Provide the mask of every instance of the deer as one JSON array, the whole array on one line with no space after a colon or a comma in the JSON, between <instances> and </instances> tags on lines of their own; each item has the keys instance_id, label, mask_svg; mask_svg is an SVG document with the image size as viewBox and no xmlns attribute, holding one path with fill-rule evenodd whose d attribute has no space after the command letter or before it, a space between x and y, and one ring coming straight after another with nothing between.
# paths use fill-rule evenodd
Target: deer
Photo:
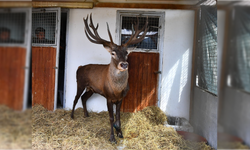
<instances>
[{"instance_id":1,"label":"deer","mask_svg":"<svg viewBox=\"0 0 250 150\"><path fill-rule=\"evenodd\" d=\"M88 14L86 18L87 19L83 18L85 27L84 31L88 40L93 43L98 44L102 44L105 49L109 52L111 56L111 60L109 64L90 64L83 66L79 66L76 72L77 86L77 90L73 105L73 108L71 114L71 118L74 119L74 110L79 98L81 97L84 114L85 117L90 117L87 110L86 101L95 93L99 94L107 99L107 108L108 108L111 131L109 142L116 143L116 138L115 140L113 128L115 128L117 136L120 138L124 138L121 129L120 114L120 110L123 98L126 96L129 90L128 77L129 79L128 69L129 65L127 61L128 55L135 48L128 48L129 44L130 45L136 44L142 41L145 37L148 30L148 17L145 24L139 31L139 21L137 17L137 23L132 24L133 31L131 36L125 44L118 45L113 42L112 36L110 32L108 22L107 25L107 30L109 37L110 41L105 40L100 37L97 30L99 24L95 27L92 20L92 12L90 15L90 23L88 26ZM113 107L114 103L116 107L116 119L114 123L114 116ZM85 89L85 92L82 96L82 94Z\"/></svg>"}]
</instances>

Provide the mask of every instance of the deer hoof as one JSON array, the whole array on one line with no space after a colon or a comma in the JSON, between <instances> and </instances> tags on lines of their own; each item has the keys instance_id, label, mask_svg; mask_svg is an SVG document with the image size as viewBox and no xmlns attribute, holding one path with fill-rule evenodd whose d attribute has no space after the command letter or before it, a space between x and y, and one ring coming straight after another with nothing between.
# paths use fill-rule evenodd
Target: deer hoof
<instances>
[{"instance_id":1,"label":"deer hoof","mask_svg":"<svg viewBox=\"0 0 250 150\"><path fill-rule=\"evenodd\" d=\"M85 112L84 116L86 117L90 117L89 116L88 112L87 115Z\"/></svg>"},{"instance_id":2,"label":"deer hoof","mask_svg":"<svg viewBox=\"0 0 250 150\"><path fill-rule=\"evenodd\" d=\"M74 115L72 114L71 113L71 118L74 119Z\"/></svg>"},{"instance_id":3,"label":"deer hoof","mask_svg":"<svg viewBox=\"0 0 250 150\"><path fill-rule=\"evenodd\" d=\"M117 136L120 138L124 138L122 134L123 133L117 133Z\"/></svg>"},{"instance_id":4,"label":"deer hoof","mask_svg":"<svg viewBox=\"0 0 250 150\"><path fill-rule=\"evenodd\" d=\"M111 136L109 140L112 144L117 144L116 140L115 140L114 136Z\"/></svg>"}]
</instances>

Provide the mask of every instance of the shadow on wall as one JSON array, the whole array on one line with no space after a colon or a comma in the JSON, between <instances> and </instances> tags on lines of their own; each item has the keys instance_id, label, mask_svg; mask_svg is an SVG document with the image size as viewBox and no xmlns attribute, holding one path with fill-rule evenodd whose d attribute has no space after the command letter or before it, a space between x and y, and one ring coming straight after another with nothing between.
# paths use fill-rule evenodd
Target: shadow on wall
<instances>
[{"instance_id":1,"label":"shadow on wall","mask_svg":"<svg viewBox=\"0 0 250 150\"><path fill-rule=\"evenodd\" d=\"M165 113L172 112L175 110L184 109L180 105L185 102L186 99L189 99L189 92L188 94L186 90L185 92L185 88L189 88L190 87L186 87L188 82L189 75L188 73L189 67L190 49L187 49L182 55L174 64L169 71L162 76L162 89L160 107Z\"/></svg>"}]
</instances>

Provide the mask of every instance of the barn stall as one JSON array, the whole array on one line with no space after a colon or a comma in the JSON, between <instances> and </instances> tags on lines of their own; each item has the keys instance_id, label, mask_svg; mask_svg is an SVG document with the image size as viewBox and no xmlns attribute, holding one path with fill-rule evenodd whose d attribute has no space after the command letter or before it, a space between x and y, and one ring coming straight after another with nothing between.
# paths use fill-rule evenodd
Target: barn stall
<instances>
[{"instance_id":1,"label":"barn stall","mask_svg":"<svg viewBox=\"0 0 250 150\"><path fill-rule=\"evenodd\" d=\"M54 113L48 115L46 111L40 108L45 113L38 113L37 120L44 119L45 123L41 126L52 126L50 134L56 133L52 127L59 122L57 121L50 123L43 118L58 118L69 121L61 116L69 116L67 110L72 109L73 102L76 91L76 84L75 73L79 65L85 65L91 63L106 64L110 62L110 57L103 47L89 42L84 33L84 29L83 18L92 12L94 23L99 23L98 33L105 39L109 39L106 29L106 22L109 23L110 29L116 43L120 44L124 36L128 36L124 29L129 29L128 25L133 17L139 16L143 23L143 18L149 15L149 20L150 32L140 46L134 52L129 55L129 65L130 63L129 76L130 90L122 105L121 109L123 113L133 112L134 114L142 112L150 106L158 106L168 118L172 118L175 120L172 127L178 130L183 130L178 120L187 122L189 125L185 130L203 136L208 142L206 143L215 148L217 147L217 107L218 103L217 80L218 79L217 72L217 62L220 62L220 57L217 57L217 38L215 38L217 31L217 19L216 10L211 9L210 5L215 5L214 1L194 1L183 2L182 0L176 3L167 2L141 3L126 3L121 1L120 3L109 3L105 1L97 3L80 3L60 2L50 3L34 2L32 20L32 37L35 36L34 31L38 26L35 24L41 25L52 33L46 34L46 38L54 43L32 43L32 68L32 72L36 76L32 76L33 101L34 108L36 108L35 104L40 104L49 110L56 110ZM88 109L94 113L93 116L99 116L93 112L100 112L107 111L106 99L98 95L93 95L87 102ZM37 140L43 146L59 146L54 144L61 144L65 139L46 135L43 135L41 140L36 134L44 133L40 131L34 133L33 138ZM84 120L82 110L78 107L82 107L81 102L78 101L76 115L80 117ZM76 125L71 125L78 127L81 125L75 121ZM171 119L168 119L168 125L171 124ZM56 142L54 143L50 140L55 138ZM82 140L76 139L80 143L84 143ZM161 131L163 127L154 130ZM35 123L32 127L40 126ZM108 123L108 117L106 114L106 120ZM65 142L73 142L74 140L70 140ZM58 113L56 109L63 114ZM55 116L59 114L60 118ZM106 143L109 137L106 137ZM50 24L54 21L54 25ZM205 58L209 56L209 60ZM45 57L40 58L41 55Z\"/></svg>"},{"instance_id":2,"label":"barn stall","mask_svg":"<svg viewBox=\"0 0 250 150\"><path fill-rule=\"evenodd\" d=\"M138 16L143 19L143 17L149 16L150 33L142 46L138 48L129 56L130 70L130 92L125 99L121 108L123 112L137 112L149 106L158 106L166 115L182 118L189 120L189 112L192 58L194 38L195 16L196 12L199 8L196 1L185 4L156 4L148 10L149 4L138 5L119 3L115 6L109 6L111 3L99 3L92 6L84 2L82 8L88 7L93 9L72 9L65 6L54 8L53 7L47 8L50 4L39 6L44 3L34 2L32 17L32 39L35 37L35 30L41 25L46 31L45 38L53 42L50 43L38 43L32 40L32 100L33 105L40 104L49 110L54 110L61 107L65 109L71 109L76 90L75 73L78 66L90 63L109 63L110 57L106 51L100 46L92 44L88 41L84 35L84 28L82 19L92 12L94 20L100 24L99 32L105 40L107 37L105 22L109 23L112 35L115 36L115 42L120 44L123 37L128 35L122 27L122 21L125 29L129 28L125 21L130 25L131 18ZM87 103L89 110L96 112L107 111L106 100L100 96L94 94ZM63 41L66 46L63 51L62 47ZM76 107L81 107L80 101ZM64 60L60 61L61 57L65 57ZM60 6L64 3L56 3ZM63 73L59 73L61 69ZM64 53L64 56L59 56Z\"/></svg>"},{"instance_id":3,"label":"barn stall","mask_svg":"<svg viewBox=\"0 0 250 150\"><path fill-rule=\"evenodd\" d=\"M18 110L24 110L31 107L31 98L29 97L29 93L31 88L29 85L29 74L31 70L30 67L30 59L31 51L30 47L31 19L32 9L27 5L23 5L23 8L16 8L4 7L2 4L0 7L0 30L1 34L0 43L0 83L1 85L0 89L1 99L1 103L13 109ZM27 104L30 103L30 105Z\"/></svg>"},{"instance_id":4,"label":"barn stall","mask_svg":"<svg viewBox=\"0 0 250 150\"><path fill-rule=\"evenodd\" d=\"M55 75L49 76L49 70L47 75L42 75L40 71L34 67L34 71L38 71L37 74L43 78L47 77L52 79L38 79L35 75L33 79L38 81L41 85L32 82L37 89L31 92L38 94L33 100L33 104L40 104L49 110L55 110L60 107L66 110L72 109L73 103L77 88L76 85L76 71L79 66L89 64L108 64L110 61L110 56L102 46L91 43L87 38L84 32L83 18L92 13L94 25L99 23L98 32L103 39L109 39L106 27L106 21L109 25L110 31L114 38L115 43L120 44L126 36L131 35L131 23L135 17L139 17L140 23L143 25L147 16L149 20L149 31L145 38L129 56L128 60L129 64L129 79L130 89L121 106L121 111L124 113L132 112L137 113L150 106L156 106L170 118L175 118L173 126L180 120L189 124L189 127L179 127L179 130L184 130L195 133L205 138L210 146L216 147L216 127L215 118L208 119L207 125L194 127L190 121L192 120L194 125L199 123L199 119L196 120L192 118L190 110L190 100L193 95L191 89L195 76L192 72L192 68L195 64L193 60L197 35L202 29L196 30L199 25L199 12L204 12L204 16L210 15L214 18L207 18L212 27L212 19L216 20L216 15L208 9L201 7L207 5L207 6L216 4L212 1L202 3L197 1L191 1L186 3L183 1L182 3L172 4L164 3L160 4L156 2L154 5L145 3L141 5L134 3L107 3L109 2L95 3L90 7L87 2L84 7L88 7L92 9L83 9L60 7L62 8L47 8L37 4L37 8L33 9L33 17L35 13L45 14L55 11L58 19L57 23L53 37L59 38L59 34L65 34L65 57L62 61L65 67L61 68L64 73L63 85L59 81L60 57L58 45L55 45L55 52L51 58L54 62L50 68L53 70L55 65ZM107 111L107 102L105 98L99 95L95 94L87 101L87 106L89 111L101 113L100 112ZM38 90L45 87L45 83L41 81L49 82L46 85L53 87L50 94L45 90ZM35 22L35 20L43 20L32 18L34 27L33 30L38 27ZM36 61L39 54L32 53L32 58ZM82 105L80 101L76 104L76 109L80 109ZM44 49L48 49L51 45L42 43ZM213 38L210 42L215 45L218 43ZM59 91L59 84L62 85L62 96ZM64 32L62 25L62 20L66 20L64 24ZM45 29L48 21L44 20L44 25ZM216 102L216 95L211 96ZM33 43L32 52L34 47L37 44ZM213 73L214 69L207 72ZM198 93L202 89L197 88ZM61 3L56 3L59 7ZM40 60L45 62L45 58ZM197 133L201 130L205 132ZM207 131L211 134L206 135ZM38 45L39 49L43 47ZM207 101L213 103L213 101L209 100ZM66 14L62 17L63 12ZM61 32L57 31L61 28ZM196 105L192 107L200 107ZM201 99L197 96L196 99ZM199 112L194 113L199 115ZM216 56L214 58L216 63ZM50 33L47 37L48 40ZM213 48L213 51L217 50Z\"/></svg>"}]
</instances>

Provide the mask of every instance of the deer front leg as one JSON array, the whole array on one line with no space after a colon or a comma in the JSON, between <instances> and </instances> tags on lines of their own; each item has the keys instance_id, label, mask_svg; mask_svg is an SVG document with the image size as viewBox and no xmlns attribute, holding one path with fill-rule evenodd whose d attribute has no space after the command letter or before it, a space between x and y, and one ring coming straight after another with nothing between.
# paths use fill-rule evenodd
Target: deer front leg
<instances>
[{"instance_id":1,"label":"deer front leg","mask_svg":"<svg viewBox=\"0 0 250 150\"><path fill-rule=\"evenodd\" d=\"M111 102L107 102L108 109L109 113L110 119L111 132L110 139L109 139L111 143L116 143L116 141L114 137L113 124L114 120L113 111L113 103ZM108 99L107 101L109 101Z\"/></svg>"},{"instance_id":2,"label":"deer front leg","mask_svg":"<svg viewBox=\"0 0 250 150\"><path fill-rule=\"evenodd\" d=\"M122 102L122 100L120 101L116 104L116 120L114 124L113 125L116 130L116 133L119 138L123 138L122 131L121 130L120 115L120 109Z\"/></svg>"}]
</instances>

